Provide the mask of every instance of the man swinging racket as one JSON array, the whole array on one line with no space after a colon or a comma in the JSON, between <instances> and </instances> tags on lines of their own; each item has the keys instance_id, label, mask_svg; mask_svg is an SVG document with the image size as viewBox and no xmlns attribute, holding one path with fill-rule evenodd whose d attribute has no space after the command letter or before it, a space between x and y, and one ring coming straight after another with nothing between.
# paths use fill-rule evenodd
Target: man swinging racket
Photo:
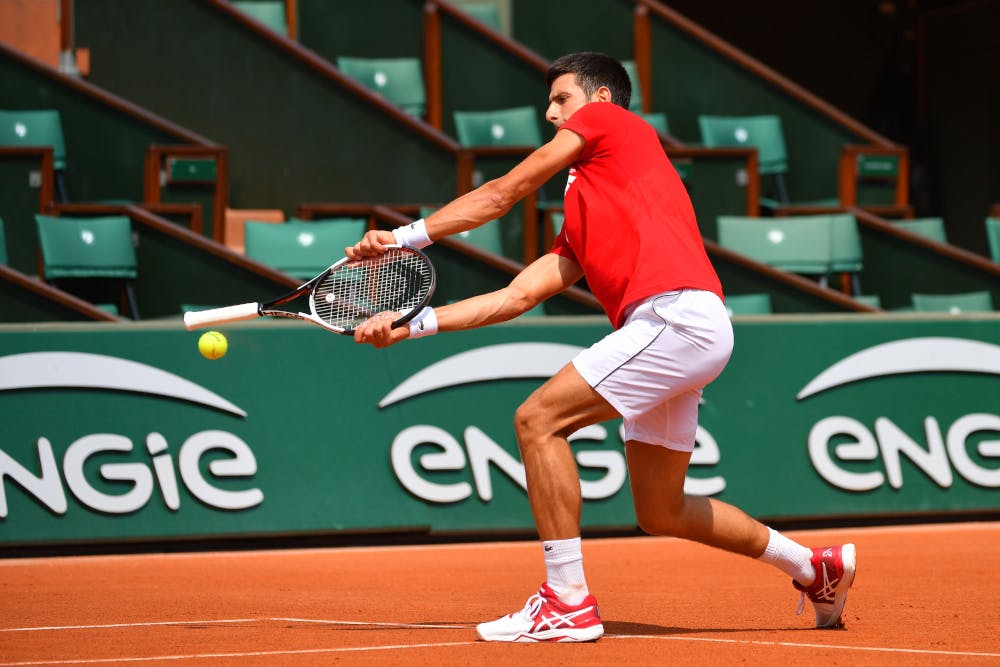
<instances>
[{"instance_id":1,"label":"man swinging racket","mask_svg":"<svg viewBox=\"0 0 1000 667\"><path fill-rule=\"evenodd\" d=\"M631 92L629 77L617 59L587 51L558 58L546 74L550 102L545 116L556 128L555 136L503 176L451 202L425 219L392 231L372 230L346 252L350 258L382 253L384 244L397 243L418 247L504 216L514 204L568 166L564 224L550 251L529 265L504 288L444 306L424 309L406 325L392 329L392 314L372 318L357 328L354 340L381 348L409 338L488 325L513 319L585 277L615 330L579 355L536 390L517 410L513 421L527 480L527 491L546 565L546 580L521 610L477 626L478 638L489 641L594 641L604 634L597 603L585 580L580 542L581 492L578 473L567 437L585 426L621 417L624 421L626 458L638 525L648 533L688 539L773 564L792 578L794 586L814 604L817 627L838 626L857 565L854 544L809 549L757 521L735 507L715 499L684 494L684 480L695 441L701 390L721 373L733 350L733 335L719 279L706 254L689 197L652 127L628 109Z\"/></svg>"}]
</instances>

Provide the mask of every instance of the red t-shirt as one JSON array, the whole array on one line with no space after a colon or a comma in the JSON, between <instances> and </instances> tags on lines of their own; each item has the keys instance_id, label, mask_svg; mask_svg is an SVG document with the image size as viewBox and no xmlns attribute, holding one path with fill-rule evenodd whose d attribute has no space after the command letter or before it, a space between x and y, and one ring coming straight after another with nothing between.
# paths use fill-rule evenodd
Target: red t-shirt
<instances>
[{"instance_id":1,"label":"red t-shirt","mask_svg":"<svg viewBox=\"0 0 1000 667\"><path fill-rule=\"evenodd\" d=\"M564 198L565 217L563 226L550 251L571 258L583 268L588 285L616 328L621 327L627 306L659 293L684 288L708 290L723 298L720 281L707 256L688 193L663 150L655 130L639 116L610 102L591 102L580 108L559 129L575 132L586 141L576 163L571 167Z\"/></svg>"}]
</instances>

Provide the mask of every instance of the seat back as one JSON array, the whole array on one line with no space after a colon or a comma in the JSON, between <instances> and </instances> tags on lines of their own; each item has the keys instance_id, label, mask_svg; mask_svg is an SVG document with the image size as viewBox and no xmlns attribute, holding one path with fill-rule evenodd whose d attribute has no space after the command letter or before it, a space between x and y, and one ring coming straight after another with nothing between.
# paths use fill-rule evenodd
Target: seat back
<instances>
[{"instance_id":1,"label":"seat back","mask_svg":"<svg viewBox=\"0 0 1000 667\"><path fill-rule=\"evenodd\" d=\"M84 218L66 217L59 218L35 214L45 279L74 278L109 278L134 279L137 274L137 261L129 217L119 216Z\"/></svg>"},{"instance_id":2,"label":"seat back","mask_svg":"<svg viewBox=\"0 0 1000 667\"><path fill-rule=\"evenodd\" d=\"M500 220L492 220L480 226L454 234L451 238L467 243L485 251L501 256L505 256L503 248L501 224ZM435 209L428 207L421 207L420 212L421 217L425 218L432 214Z\"/></svg>"},{"instance_id":3,"label":"seat back","mask_svg":"<svg viewBox=\"0 0 1000 667\"><path fill-rule=\"evenodd\" d=\"M699 115L698 121L703 143L707 147L754 147L758 150L759 170L760 174L782 174L787 172L787 153L780 116L774 115L744 116L723 116Z\"/></svg>"},{"instance_id":4,"label":"seat back","mask_svg":"<svg viewBox=\"0 0 1000 667\"><path fill-rule=\"evenodd\" d=\"M463 3L457 6L463 11L495 31L500 32L502 28L500 20L499 9L495 3Z\"/></svg>"},{"instance_id":5,"label":"seat back","mask_svg":"<svg viewBox=\"0 0 1000 667\"><path fill-rule=\"evenodd\" d=\"M288 29L285 0L232 0L233 5L247 15L252 17L281 35L288 36Z\"/></svg>"},{"instance_id":6,"label":"seat back","mask_svg":"<svg viewBox=\"0 0 1000 667\"><path fill-rule=\"evenodd\" d=\"M947 243L946 232L943 219L939 217L931 217L927 218L922 218L903 220L896 220L890 223L899 228L931 239L940 243Z\"/></svg>"},{"instance_id":7,"label":"seat back","mask_svg":"<svg viewBox=\"0 0 1000 667\"><path fill-rule=\"evenodd\" d=\"M820 219L827 219L831 227L831 271L837 273L856 273L861 271L863 267L863 256L860 233L856 219L853 214L846 213L820 216L793 216L797 221L809 218Z\"/></svg>"},{"instance_id":8,"label":"seat back","mask_svg":"<svg viewBox=\"0 0 1000 667\"><path fill-rule=\"evenodd\" d=\"M54 168L58 170L64 170L66 166L66 150L60 115L57 110L0 110L0 146L51 146L53 150Z\"/></svg>"},{"instance_id":9,"label":"seat back","mask_svg":"<svg viewBox=\"0 0 1000 667\"><path fill-rule=\"evenodd\" d=\"M631 84L631 94L629 110L641 114L643 109L643 97L638 75L637 66L635 60L623 60L621 63L629 77Z\"/></svg>"},{"instance_id":10,"label":"seat back","mask_svg":"<svg viewBox=\"0 0 1000 667\"><path fill-rule=\"evenodd\" d=\"M936 294L916 293L910 294L914 310L921 312L947 312L951 314L958 314L964 312L988 312L994 309L991 293L987 291L975 291L966 293L948 294Z\"/></svg>"},{"instance_id":11,"label":"seat back","mask_svg":"<svg viewBox=\"0 0 1000 667\"><path fill-rule=\"evenodd\" d=\"M987 237L992 261L1000 264L1000 218L987 218L985 222Z\"/></svg>"},{"instance_id":12,"label":"seat back","mask_svg":"<svg viewBox=\"0 0 1000 667\"><path fill-rule=\"evenodd\" d=\"M295 220L280 224L247 221L245 228L246 234L246 255L261 262L302 280L310 279L343 257L345 248L361 239L367 228L367 218L330 218L309 222Z\"/></svg>"},{"instance_id":13,"label":"seat back","mask_svg":"<svg viewBox=\"0 0 1000 667\"><path fill-rule=\"evenodd\" d=\"M485 111L454 111L453 115L459 142L465 147L480 146L541 146L541 134L537 110L529 106Z\"/></svg>"},{"instance_id":14,"label":"seat back","mask_svg":"<svg viewBox=\"0 0 1000 667\"><path fill-rule=\"evenodd\" d=\"M423 117L426 109L426 92L421 62L418 58L371 58L337 57L337 66L346 74L412 116Z\"/></svg>"},{"instance_id":15,"label":"seat back","mask_svg":"<svg viewBox=\"0 0 1000 667\"><path fill-rule=\"evenodd\" d=\"M775 268L795 273L825 275L830 272L832 261L831 241L832 237L830 221L825 216L804 216L796 218L757 218L737 216L719 216L718 221L719 242L722 247L745 255Z\"/></svg>"},{"instance_id":16,"label":"seat back","mask_svg":"<svg viewBox=\"0 0 1000 667\"><path fill-rule=\"evenodd\" d=\"M669 134L669 125L666 114L662 112L652 112L648 113L640 113L639 115L658 131L659 134Z\"/></svg>"},{"instance_id":17,"label":"seat back","mask_svg":"<svg viewBox=\"0 0 1000 667\"><path fill-rule=\"evenodd\" d=\"M726 295L725 302L727 311L730 316L736 315L770 314L773 312L771 298L769 293L752 293L750 294Z\"/></svg>"}]
</instances>

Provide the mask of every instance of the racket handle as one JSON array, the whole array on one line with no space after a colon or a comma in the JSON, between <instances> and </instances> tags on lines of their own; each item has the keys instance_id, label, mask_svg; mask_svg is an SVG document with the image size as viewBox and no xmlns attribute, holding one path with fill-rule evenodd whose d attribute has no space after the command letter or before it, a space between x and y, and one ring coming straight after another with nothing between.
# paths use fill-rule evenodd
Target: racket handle
<instances>
[{"instance_id":1,"label":"racket handle","mask_svg":"<svg viewBox=\"0 0 1000 667\"><path fill-rule=\"evenodd\" d=\"M255 318L259 317L259 304L255 302L201 311L188 312L184 314L185 327L189 330Z\"/></svg>"}]
</instances>

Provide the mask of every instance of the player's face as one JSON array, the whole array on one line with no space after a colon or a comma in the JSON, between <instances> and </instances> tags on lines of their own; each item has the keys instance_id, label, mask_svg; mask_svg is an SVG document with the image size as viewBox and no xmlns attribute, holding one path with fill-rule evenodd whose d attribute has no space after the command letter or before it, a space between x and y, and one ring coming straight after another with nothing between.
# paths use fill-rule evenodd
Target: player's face
<instances>
[{"instance_id":1,"label":"player's face","mask_svg":"<svg viewBox=\"0 0 1000 667\"><path fill-rule=\"evenodd\" d=\"M578 110L587 103L599 100L602 91L608 91L602 87L592 97L588 98L584 91L576 82L575 74L567 73L554 80L551 86L549 98L550 103L546 112L546 119L558 129Z\"/></svg>"}]
</instances>

